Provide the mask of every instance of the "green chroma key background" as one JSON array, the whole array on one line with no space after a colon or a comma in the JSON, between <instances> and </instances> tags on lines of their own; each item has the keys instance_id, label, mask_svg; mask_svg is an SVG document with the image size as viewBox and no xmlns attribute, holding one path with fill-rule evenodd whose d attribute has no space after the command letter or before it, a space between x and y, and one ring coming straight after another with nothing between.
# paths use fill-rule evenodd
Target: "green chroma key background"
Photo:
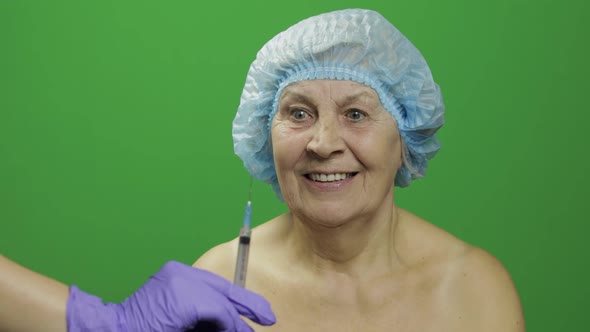
<instances>
[{"instance_id":1,"label":"green chroma key background","mask_svg":"<svg viewBox=\"0 0 590 332\"><path fill-rule=\"evenodd\" d=\"M264 42L301 19L322 12L349 7L375 8L396 25L424 54L443 92L447 108L446 123L439 135L443 147L430 166L427 177L395 193L399 205L498 257L511 273L521 297L529 331L580 331L586 329L590 274L588 204L589 193L588 102L588 5L584 0L414 1L113 1L4 1L0 1L0 246L3 255L68 284L73 283L110 301L119 301L136 289L168 259L192 263L208 248L237 236L248 193L249 176L233 153L231 126L249 65ZM253 221L256 225L286 210L266 185L255 182L253 194Z\"/></svg>"}]
</instances>

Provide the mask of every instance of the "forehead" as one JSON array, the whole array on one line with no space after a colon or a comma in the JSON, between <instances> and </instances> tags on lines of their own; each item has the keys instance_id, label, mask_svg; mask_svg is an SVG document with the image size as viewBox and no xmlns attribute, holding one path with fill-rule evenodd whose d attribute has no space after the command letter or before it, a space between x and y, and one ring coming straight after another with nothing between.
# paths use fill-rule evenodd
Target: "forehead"
<instances>
[{"instance_id":1,"label":"forehead","mask_svg":"<svg viewBox=\"0 0 590 332\"><path fill-rule=\"evenodd\" d=\"M370 87L363 84L352 81L342 80L306 80L293 83L284 88L279 99L281 101L288 99L305 97L306 98L324 98L328 97L335 100L348 100L355 99L367 102L380 102L377 93Z\"/></svg>"}]
</instances>

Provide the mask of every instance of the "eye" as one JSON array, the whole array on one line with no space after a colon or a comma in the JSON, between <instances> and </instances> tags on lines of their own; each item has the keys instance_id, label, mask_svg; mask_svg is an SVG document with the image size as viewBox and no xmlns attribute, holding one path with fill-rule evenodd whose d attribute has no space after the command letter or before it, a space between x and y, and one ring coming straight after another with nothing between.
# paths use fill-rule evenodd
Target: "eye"
<instances>
[{"instance_id":1,"label":"eye","mask_svg":"<svg viewBox=\"0 0 590 332\"><path fill-rule=\"evenodd\" d=\"M291 111L291 117L296 120L299 121L305 120L308 116L307 112L301 109L294 109L292 110Z\"/></svg>"},{"instance_id":2,"label":"eye","mask_svg":"<svg viewBox=\"0 0 590 332\"><path fill-rule=\"evenodd\" d=\"M363 112L357 109L350 109L346 114L347 118L354 122L357 122L363 120L366 116L367 115Z\"/></svg>"}]
</instances>

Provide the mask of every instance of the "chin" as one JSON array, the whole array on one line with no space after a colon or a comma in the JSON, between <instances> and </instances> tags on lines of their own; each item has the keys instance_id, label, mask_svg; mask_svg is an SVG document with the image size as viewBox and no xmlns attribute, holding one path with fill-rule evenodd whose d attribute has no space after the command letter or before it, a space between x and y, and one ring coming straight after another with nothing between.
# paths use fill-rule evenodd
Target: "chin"
<instances>
[{"instance_id":1,"label":"chin","mask_svg":"<svg viewBox=\"0 0 590 332\"><path fill-rule=\"evenodd\" d=\"M352 205L341 200L337 201L321 201L302 202L290 208L291 211L300 218L317 225L329 228L336 228L346 224L350 221L355 219L355 217L359 216L358 210Z\"/></svg>"}]
</instances>

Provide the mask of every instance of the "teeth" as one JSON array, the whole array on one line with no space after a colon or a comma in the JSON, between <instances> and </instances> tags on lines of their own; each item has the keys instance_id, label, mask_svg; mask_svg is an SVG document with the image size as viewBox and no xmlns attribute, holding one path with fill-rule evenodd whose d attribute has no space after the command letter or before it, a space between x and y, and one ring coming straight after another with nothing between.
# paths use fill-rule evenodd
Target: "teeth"
<instances>
[{"instance_id":1,"label":"teeth","mask_svg":"<svg viewBox=\"0 0 590 332\"><path fill-rule=\"evenodd\" d=\"M313 174L309 174L309 176L313 181L324 182L330 182L343 180L351 176L350 173L343 173L327 174L323 174L311 173Z\"/></svg>"}]
</instances>

